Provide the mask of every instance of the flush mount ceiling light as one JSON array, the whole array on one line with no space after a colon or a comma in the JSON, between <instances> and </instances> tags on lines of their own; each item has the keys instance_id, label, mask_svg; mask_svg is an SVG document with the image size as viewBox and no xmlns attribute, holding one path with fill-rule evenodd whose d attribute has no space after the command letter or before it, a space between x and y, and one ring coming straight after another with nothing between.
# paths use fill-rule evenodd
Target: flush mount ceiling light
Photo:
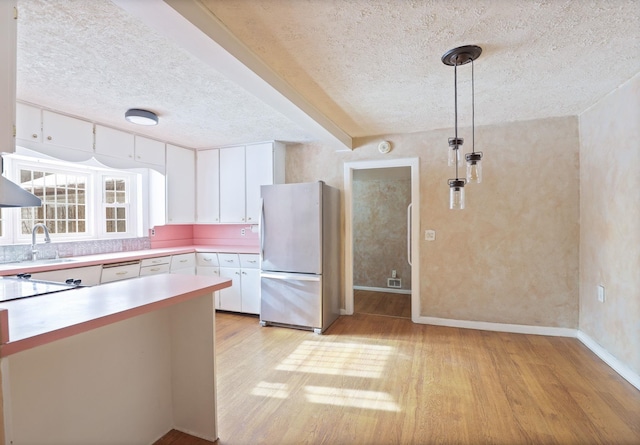
<instances>
[{"instance_id":1,"label":"flush mount ceiling light","mask_svg":"<svg viewBox=\"0 0 640 445\"><path fill-rule=\"evenodd\" d=\"M479 57L482 52L481 46L469 45L451 49L444 54L441 59L444 64L450 66L454 66L454 102L455 124L455 136L448 139L449 150L448 151L448 160L449 166L455 165L456 175L456 179L449 179L450 194L449 205L450 209L464 209L465 205L465 184L473 182L480 183L482 179L482 168L481 164L482 156L482 152L475 152L474 93L473 61ZM464 141L463 138L458 137L457 71L457 67L471 62L472 70L472 152L465 155L467 162L467 178L459 178L458 173L458 165L461 159L460 148Z\"/></svg>"},{"instance_id":2,"label":"flush mount ceiling light","mask_svg":"<svg viewBox=\"0 0 640 445\"><path fill-rule=\"evenodd\" d=\"M125 119L130 122L135 124L148 126L157 125L159 120L158 116L154 113L150 111L146 110L138 109L128 109L125 114Z\"/></svg>"}]
</instances>

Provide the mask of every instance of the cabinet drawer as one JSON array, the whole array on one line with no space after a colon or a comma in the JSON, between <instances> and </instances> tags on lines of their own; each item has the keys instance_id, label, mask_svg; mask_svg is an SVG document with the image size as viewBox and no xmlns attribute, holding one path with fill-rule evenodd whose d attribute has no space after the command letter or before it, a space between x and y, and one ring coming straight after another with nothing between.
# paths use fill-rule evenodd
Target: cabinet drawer
<instances>
[{"instance_id":1,"label":"cabinet drawer","mask_svg":"<svg viewBox=\"0 0 640 445\"><path fill-rule=\"evenodd\" d=\"M171 261L171 257L169 256L162 256L164 257L159 257L142 259L141 262L141 267L155 266L164 264L169 265Z\"/></svg>"},{"instance_id":2,"label":"cabinet drawer","mask_svg":"<svg viewBox=\"0 0 640 445\"><path fill-rule=\"evenodd\" d=\"M184 268L195 268L196 264L196 258L194 253L190 253L186 254L174 255L171 258L171 271Z\"/></svg>"},{"instance_id":3,"label":"cabinet drawer","mask_svg":"<svg viewBox=\"0 0 640 445\"><path fill-rule=\"evenodd\" d=\"M255 254L239 254L240 266L242 268L260 268L260 256Z\"/></svg>"},{"instance_id":4,"label":"cabinet drawer","mask_svg":"<svg viewBox=\"0 0 640 445\"><path fill-rule=\"evenodd\" d=\"M240 267L240 262L238 256L238 254L234 254L218 253L220 267Z\"/></svg>"},{"instance_id":5,"label":"cabinet drawer","mask_svg":"<svg viewBox=\"0 0 640 445\"><path fill-rule=\"evenodd\" d=\"M168 273L170 269L170 263L164 263L166 264L161 264L146 266L140 268L140 276L144 276L157 274Z\"/></svg>"},{"instance_id":6,"label":"cabinet drawer","mask_svg":"<svg viewBox=\"0 0 640 445\"><path fill-rule=\"evenodd\" d=\"M197 253L196 256L198 266L219 266L218 253Z\"/></svg>"},{"instance_id":7,"label":"cabinet drawer","mask_svg":"<svg viewBox=\"0 0 640 445\"><path fill-rule=\"evenodd\" d=\"M101 278L101 283L105 283L137 277L139 276L140 270L140 263L138 260L137 262L120 265L107 265L103 266Z\"/></svg>"}]
</instances>

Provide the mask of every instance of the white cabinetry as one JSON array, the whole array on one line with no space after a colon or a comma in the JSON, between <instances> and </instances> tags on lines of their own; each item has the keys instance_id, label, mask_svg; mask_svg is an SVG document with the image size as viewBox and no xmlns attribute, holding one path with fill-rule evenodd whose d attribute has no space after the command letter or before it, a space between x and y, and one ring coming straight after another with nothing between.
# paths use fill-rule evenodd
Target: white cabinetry
<instances>
[{"instance_id":1,"label":"white cabinetry","mask_svg":"<svg viewBox=\"0 0 640 445\"><path fill-rule=\"evenodd\" d=\"M197 152L197 166L196 177L197 185L196 189L197 197L197 222L202 223L220 223L220 149L213 149L211 150L202 150Z\"/></svg>"},{"instance_id":2,"label":"white cabinetry","mask_svg":"<svg viewBox=\"0 0 640 445\"><path fill-rule=\"evenodd\" d=\"M241 309L243 313L259 314L261 305L260 294L260 270L259 255L247 254L240 254L241 276Z\"/></svg>"},{"instance_id":3,"label":"white cabinetry","mask_svg":"<svg viewBox=\"0 0 640 445\"><path fill-rule=\"evenodd\" d=\"M186 254L173 255L171 258L170 273L175 274L179 274L196 275L196 257L195 253L188 253Z\"/></svg>"},{"instance_id":4,"label":"white cabinetry","mask_svg":"<svg viewBox=\"0 0 640 445\"><path fill-rule=\"evenodd\" d=\"M220 270L219 266L218 257L216 253L202 253L198 252L200 253L196 253L197 275L211 276L216 277L220 277ZM220 309L220 292L217 290L214 294L215 309Z\"/></svg>"},{"instance_id":5,"label":"white cabinetry","mask_svg":"<svg viewBox=\"0 0 640 445\"><path fill-rule=\"evenodd\" d=\"M238 223L245 222L245 148L244 146L220 149L220 221L223 223Z\"/></svg>"},{"instance_id":6,"label":"white cabinetry","mask_svg":"<svg viewBox=\"0 0 640 445\"><path fill-rule=\"evenodd\" d=\"M134 138L133 134L100 125L96 125L95 130L95 152L99 155L105 155L119 158L134 159Z\"/></svg>"},{"instance_id":7,"label":"white cabinetry","mask_svg":"<svg viewBox=\"0 0 640 445\"><path fill-rule=\"evenodd\" d=\"M21 140L42 143L42 124L41 109L36 107L20 103L16 103L16 139Z\"/></svg>"},{"instance_id":8,"label":"white cabinetry","mask_svg":"<svg viewBox=\"0 0 640 445\"><path fill-rule=\"evenodd\" d=\"M32 273L31 276L32 279L42 280L58 282L64 282L69 279L77 280L81 280L81 284L87 286L92 286L100 284L101 275L102 269L102 265L91 266L65 269L56 270Z\"/></svg>"},{"instance_id":9,"label":"white cabinetry","mask_svg":"<svg viewBox=\"0 0 640 445\"><path fill-rule=\"evenodd\" d=\"M160 141L155 140L136 135L135 138L135 160L139 162L161 166L165 166L165 143Z\"/></svg>"},{"instance_id":10,"label":"white cabinetry","mask_svg":"<svg viewBox=\"0 0 640 445\"><path fill-rule=\"evenodd\" d=\"M136 261L102 265L102 274L100 282L101 284L138 277L140 272L140 260Z\"/></svg>"},{"instance_id":11,"label":"white cabinetry","mask_svg":"<svg viewBox=\"0 0 640 445\"><path fill-rule=\"evenodd\" d=\"M93 123L68 116L52 112L44 109L42 113L43 143L46 146L51 146L62 147L85 152L93 152L93 144L94 140L93 127Z\"/></svg>"},{"instance_id":12,"label":"white cabinetry","mask_svg":"<svg viewBox=\"0 0 640 445\"><path fill-rule=\"evenodd\" d=\"M232 279L232 287L220 290L220 302L219 309L230 311L257 314L260 312L260 281L259 256L251 254L228 254L218 253L220 264L220 276L223 278L228 278Z\"/></svg>"},{"instance_id":13,"label":"white cabinetry","mask_svg":"<svg viewBox=\"0 0 640 445\"><path fill-rule=\"evenodd\" d=\"M167 222L172 224L183 223L193 223L195 219L195 182L194 178L195 166L195 155L194 151L173 145L167 144L166 149L166 157L167 161L166 170L167 192Z\"/></svg>"},{"instance_id":14,"label":"white cabinetry","mask_svg":"<svg viewBox=\"0 0 640 445\"><path fill-rule=\"evenodd\" d=\"M148 258L141 260L140 276L154 275L156 274L169 273L170 270L171 256L164 256L162 257Z\"/></svg>"},{"instance_id":15,"label":"white cabinetry","mask_svg":"<svg viewBox=\"0 0 640 445\"><path fill-rule=\"evenodd\" d=\"M238 147L220 148L220 222L225 223L244 223L255 224L259 223L260 205L260 186L284 182L285 157L284 145L278 142L269 142Z\"/></svg>"},{"instance_id":16,"label":"white cabinetry","mask_svg":"<svg viewBox=\"0 0 640 445\"><path fill-rule=\"evenodd\" d=\"M2 0L0 3L0 152L14 152L15 148L14 129L16 122L16 64L17 42L17 20L14 18L16 13L16 0Z\"/></svg>"}]
</instances>

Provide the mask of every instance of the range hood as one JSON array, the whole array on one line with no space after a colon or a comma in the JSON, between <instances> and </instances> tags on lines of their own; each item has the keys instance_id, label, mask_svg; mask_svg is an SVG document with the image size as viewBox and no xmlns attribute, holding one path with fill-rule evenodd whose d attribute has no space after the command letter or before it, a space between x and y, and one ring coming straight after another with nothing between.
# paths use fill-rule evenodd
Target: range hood
<instances>
[{"instance_id":1,"label":"range hood","mask_svg":"<svg viewBox=\"0 0 640 445\"><path fill-rule=\"evenodd\" d=\"M0 174L0 208L9 207L40 207L42 204L41 199L23 189L18 185L12 182ZM0 154L0 173L4 172L2 156Z\"/></svg>"}]
</instances>

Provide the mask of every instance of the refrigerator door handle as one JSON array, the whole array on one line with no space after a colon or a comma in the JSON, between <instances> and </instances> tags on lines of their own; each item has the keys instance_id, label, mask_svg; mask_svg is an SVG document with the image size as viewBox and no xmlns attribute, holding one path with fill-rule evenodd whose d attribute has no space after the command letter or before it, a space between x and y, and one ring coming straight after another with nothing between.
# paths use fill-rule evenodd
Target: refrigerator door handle
<instances>
[{"instance_id":1,"label":"refrigerator door handle","mask_svg":"<svg viewBox=\"0 0 640 445\"><path fill-rule=\"evenodd\" d=\"M411 247L412 229L412 203L410 203L407 208L407 259L408 263L412 268L412 256L411 258L412 251Z\"/></svg>"},{"instance_id":2,"label":"refrigerator door handle","mask_svg":"<svg viewBox=\"0 0 640 445\"><path fill-rule=\"evenodd\" d=\"M260 276L263 278L267 278L284 280L307 281L320 281L322 276L316 275L303 275L299 274L277 273L268 273L262 272Z\"/></svg>"},{"instance_id":3,"label":"refrigerator door handle","mask_svg":"<svg viewBox=\"0 0 640 445\"><path fill-rule=\"evenodd\" d=\"M259 225L260 247L260 256L261 262L264 258L264 200L262 197L260 200L260 210Z\"/></svg>"}]
</instances>

